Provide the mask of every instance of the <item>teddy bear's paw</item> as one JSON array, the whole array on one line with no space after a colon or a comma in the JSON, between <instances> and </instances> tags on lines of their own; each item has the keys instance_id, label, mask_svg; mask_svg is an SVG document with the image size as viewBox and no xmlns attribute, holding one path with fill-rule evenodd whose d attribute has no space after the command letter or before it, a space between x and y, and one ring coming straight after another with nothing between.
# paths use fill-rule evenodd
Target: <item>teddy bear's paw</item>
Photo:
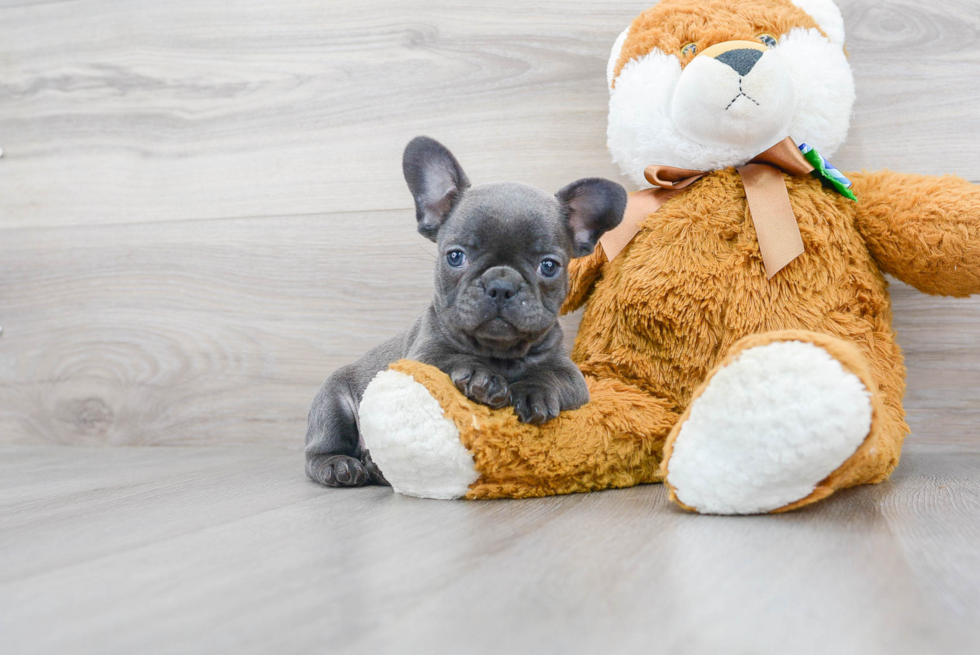
<instances>
[{"instance_id":1,"label":"teddy bear's paw","mask_svg":"<svg viewBox=\"0 0 980 655\"><path fill-rule=\"evenodd\" d=\"M666 467L668 484L677 500L690 509L709 514L754 514L777 510L809 496L817 485L851 457L869 434L872 418L871 394L864 384L825 349L815 344L799 341L778 341L744 350L711 377L691 405L686 420L674 430L676 435Z\"/></svg>"},{"instance_id":2,"label":"teddy bear's paw","mask_svg":"<svg viewBox=\"0 0 980 655\"><path fill-rule=\"evenodd\" d=\"M378 374L366 388L359 410L359 425L364 447L368 449L380 472L396 492L421 498L453 499L462 497L479 477L472 455L461 443L459 429L444 413L439 403L426 388L409 375L393 370L386 370Z\"/></svg>"}]
</instances>

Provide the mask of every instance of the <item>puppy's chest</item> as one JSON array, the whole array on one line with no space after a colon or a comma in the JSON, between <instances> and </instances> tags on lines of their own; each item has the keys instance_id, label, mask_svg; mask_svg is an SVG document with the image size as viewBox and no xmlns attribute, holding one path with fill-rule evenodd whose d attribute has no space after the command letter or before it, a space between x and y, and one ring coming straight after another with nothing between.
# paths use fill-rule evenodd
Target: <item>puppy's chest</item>
<instances>
[{"instance_id":1,"label":"puppy's chest","mask_svg":"<svg viewBox=\"0 0 980 655\"><path fill-rule=\"evenodd\" d=\"M509 382L514 382L525 376L534 366L533 358L502 359L494 358L488 358L485 363L492 370L503 377Z\"/></svg>"}]
</instances>

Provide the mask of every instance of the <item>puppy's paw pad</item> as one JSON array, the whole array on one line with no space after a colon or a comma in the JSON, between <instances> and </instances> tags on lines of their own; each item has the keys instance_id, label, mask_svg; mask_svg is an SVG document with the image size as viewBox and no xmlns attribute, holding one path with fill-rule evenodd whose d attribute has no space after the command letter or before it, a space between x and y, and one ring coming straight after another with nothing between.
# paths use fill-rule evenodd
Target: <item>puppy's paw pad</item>
<instances>
[{"instance_id":1,"label":"puppy's paw pad","mask_svg":"<svg viewBox=\"0 0 980 655\"><path fill-rule=\"evenodd\" d=\"M526 388L520 386L512 391L512 399L515 412L521 422L533 424L543 424L557 417L561 410L560 395L552 389L536 387Z\"/></svg>"},{"instance_id":2,"label":"puppy's paw pad","mask_svg":"<svg viewBox=\"0 0 980 655\"><path fill-rule=\"evenodd\" d=\"M482 368L476 367L461 367L453 371L450 376L457 388L470 399L493 408L504 407L510 400L510 391L506 380L502 377Z\"/></svg>"},{"instance_id":3,"label":"puppy's paw pad","mask_svg":"<svg viewBox=\"0 0 980 655\"><path fill-rule=\"evenodd\" d=\"M310 476L322 485L334 487L356 487L368 484L371 479L371 475L366 466L360 460L344 455L334 455L328 457L317 459L309 465Z\"/></svg>"}]
</instances>

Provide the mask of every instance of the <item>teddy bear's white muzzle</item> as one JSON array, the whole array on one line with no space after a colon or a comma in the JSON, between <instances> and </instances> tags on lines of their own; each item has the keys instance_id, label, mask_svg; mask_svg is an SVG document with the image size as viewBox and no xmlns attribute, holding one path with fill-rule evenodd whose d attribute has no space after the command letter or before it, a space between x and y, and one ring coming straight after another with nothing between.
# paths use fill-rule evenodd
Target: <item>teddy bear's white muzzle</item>
<instances>
[{"instance_id":1,"label":"teddy bear's white muzzle","mask_svg":"<svg viewBox=\"0 0 980 655\"><path fill-rule=\"evenodd\" d=\"M678 130L691 140L706 145L756 149L759 153L787 136L796 109L797 93L792 76L776 51L732 50L718 56L698 56L684 69L676 86L671 105L671 113Z\"/></svg>"}]
</instances>

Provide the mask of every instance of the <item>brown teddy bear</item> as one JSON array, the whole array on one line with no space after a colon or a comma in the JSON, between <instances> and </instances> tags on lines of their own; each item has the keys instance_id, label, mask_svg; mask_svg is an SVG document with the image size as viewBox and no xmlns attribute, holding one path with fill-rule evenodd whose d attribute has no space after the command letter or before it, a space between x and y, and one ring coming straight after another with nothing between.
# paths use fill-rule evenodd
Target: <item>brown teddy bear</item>
<instances>
[{"instance_id":1,"label":"brown teddy bear","mask_svg":"<svg viewBox=\"0 0 980 655\"><path fill-rule=\"evenodd\" d=\"M665 481L677 504L702 513L743 514L783 511L810 504L846 487L883 481L895 469L908 428L903 418L904 368L892 327L886 272L930 294L964 296L980 291L980 190L963 180L883 172L841 174L827 162L846 137L854 95L841 14L830 0L663 0L637 17L615 42L608 68L610 99L608 145L615 161L643 189L632 195L623 224L588 257L572 263L566 312L586 306L572 357L588 378L591 402L542 426L520 424L512 409L492 410L464 399L444 373L416 362L401 361L379 375L367 390L360 411L364 443L397 492L433 498L530 497Z\"/></svg>"}]
</instances>

